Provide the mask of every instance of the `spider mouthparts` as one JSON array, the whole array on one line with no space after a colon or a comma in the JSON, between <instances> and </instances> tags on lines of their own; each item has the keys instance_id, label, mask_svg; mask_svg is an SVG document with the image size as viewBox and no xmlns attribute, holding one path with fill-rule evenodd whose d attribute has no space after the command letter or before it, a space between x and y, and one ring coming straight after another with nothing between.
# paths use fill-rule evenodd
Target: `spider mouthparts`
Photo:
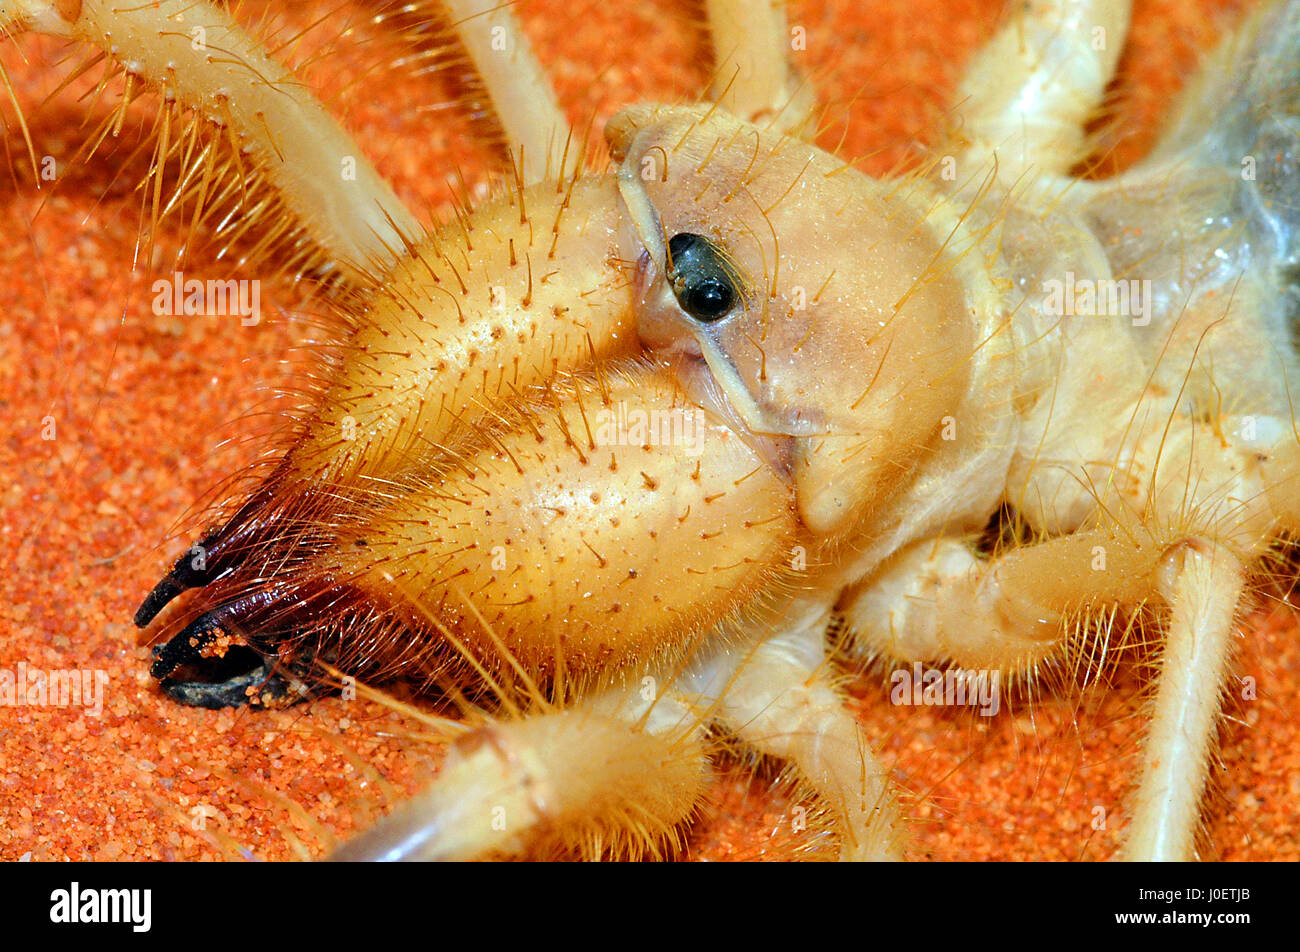
<instances>
[{"instance_id":1,"label":"spider mouthparts","mask_svg":"<svg viewBox=\"0 0 1300 952\"><path fill-rule=\"evenodd\" d=\"M197 583L184 581L177 577L177 569L173 570L156 584L139 606L134 616L134 624L139 628L146 628L164 607L177 596Z\"/></svg>"},{"instance_id":2,"label":"spider mouthparts","mask_svg":"<svg viewBox=\"0 0 1300 952\"><path fill-rule=\"evenodd\" d=\"M176 597L189 589L202 587L229 571L232 566L216 564L213 558L217 553L220 537L227 532L223 529L206 537L181 555L172 568L153 588L141 603L134 616L134 623L139 628L147 627L162 610Z\"/></svg>"},{"instance_id":3,"label":"spider mouthparts","mask_svg":"<svg viewBox=\"0 0 1300 952\"><path fill-rule=\"evenodd\" d=\"M246 646L247 642L239 635L228 632L222 622L224 617L229 614L229 606L223 606L200 616L165 643L154 647L151 675L160 680L167 678L180 668L187 665L202 665L207 662L225 660L233 647Z\"/></svg>"},{"instance_id":4,"label":"spider mouthparts","mask_svg":"<svg viewBox=\"0 0 1300 952\"><path fill-rule=\"evenodd\" d=\"M275 522L267 516L268 503L272 496L273 482L268 482L248 499L224 526L206 535L181 555L168 573L153 588L141 603L134 616L134 624L139 628L147 627L172 600L187 590L205 586L228 574L242 563L258 538L268 532Z\"/></svg>"},{"instance_id":5,"label":"spider mouthparts","mask_svg":"<svg viewBox=\"0 0 1300 952\"><path fill-rule=\"evenodd\" d=\"M317 660L338 660L323 644L302 652L295 647L295 638L324 635L319 628L322 618L330 618L340 604L355 601L355 594L343 589L327 587L313 591L293 587L257 586L251 591L223 600L198 616L167 641L154 647L150 672L166 694L184 704L212 709L237 706L268 708L287 707L331 690L333 685L316 666Z\"/></svg>"},{"instance_id":6,"label":"spider mouthparts","mask_svg":"<svg viewBox=\"0 0 1300 952\"><path fill-rule=\"evenodd\" d=\"M257 707L286 707L306 699L312 692L298 666L267 655L239 632L238 620L251 616L265 606L263 597L251 596L222 605L203 614L164 644L154 647L151 675L160 681L164 692L183 704L211 709L242 706ZM184 681L173 677L179 672L189 676Z\"/></svg>"}]
</instances>

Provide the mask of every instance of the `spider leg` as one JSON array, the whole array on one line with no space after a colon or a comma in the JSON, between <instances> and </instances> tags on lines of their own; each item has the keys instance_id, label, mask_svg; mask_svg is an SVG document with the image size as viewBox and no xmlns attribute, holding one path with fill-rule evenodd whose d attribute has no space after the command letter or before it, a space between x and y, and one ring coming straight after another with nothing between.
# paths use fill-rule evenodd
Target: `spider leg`
<instances>
[{"instance_id":1,"label":"spider leg","mask_svg":"<svg viewBox=\"0 0 1300 952\"><path fill-rule=\"evenodd\" d=\"M561 176L565 172L558 166L571 130L546 74L509 6L496 0L439 0L452 22L452 28L487 90L510 151L522 168L521 180L527 185Z\"/></svg>"},{"instance_id":2,"label":"spider leg","mask_svg":"<svg viewBox=\"0 0 1300 952\"><path fill-rule=\"evenodd\" d=\"M373 264L388 262L403 245L403 237L417 233L418 223L364 157L362 151L306 89L223 10L204 0L163 0L141 4L124 4L103 0L62 3L51 0L0 0L0 26L8 30L26 29L99 47L128 68L130 75L160 88L166 96L186 105L237 141L246 159L266 180L324 254L323 265L341 269L352 278Z\"/></svg>"},{"instance_id":3,"label":"spider leg","mask_svg":"<svg viewBox=\"0 0 1300 952\"><path fill-rule=\"evenodd\" d=\"M762 752L791 762L839 819L844 838L840 858L847 860L902 860L904 830L887 772L879 763L859 725L844 706L844 697L833 683L823 637L829 616L825 606L813 606L804 623L758 643L733 672L722 676L712 690L718 698L714 716L743 741Z\"/></svg>"},{"instance_id":4,"label":"spider leg","mask_svg":"<svg viewBox=\"0 0 1300 952\"><path fill-rule=\"evenodd\" d=\"M807 127L814 104L813 92L793 66L790 55L795 48L783 0L707 0L705 5L715 57L715 73L707 95L735 115L760 125L769 123L776 129L808 138L817 130Z\"/></svg>"},{"instance_id":5,"label":"spider leg","mask_svg":"<svg viewBox=\"0 0 1300 952\"><path fill-rule=\"evenodd\" d=\"M1004 182L1017 181L1028 172L1064 174L1087 153L1084 125L1100 104L1120 56L1130 20L1130 0L1039 0L1018 5L1024 9L986 44L968 66L957 93L952 137L964 150L964 157L982 165L995 156Z\"/></svg>"},{"instance_id":6,"label":"spider leg","mask_svg":"<svg viewBox=\"0 0 1300 952\"><path fill-rule=\"evenodd\" d=\"M1135 860L1191 860L1219 709L1219 693L1226 679L1233 621L1243 583L1240 561L1225 549L1194 541L1168 547L1158 544L1130 553L1125 569L1114 570L1124 544L1100 531L1086 531L1018 549L984 562L960 540L940 539L912 548L870 586L855 593L843 608L859 647L897 659L925 661L948 657L964 668L1027 672L1062 649L1062 619L1090 598L1125 603L1153 582L1172 610L1160 663L1161 672L1143 753L1143 766L1123 856ZM1087 591L1088 569L1071 569L1070 551L1082 556L1102 545L1111 556L1107 571L1090 573L1114 586L1111 592Z\"/></svg>"},{"instance_id":7,"label":"spider leg","mask_svg":"<svg viewBox=\"0 0 1300 952\"><path fill-rule=\"evenodd\" d=\"M1161 671L1143 753L1143 765L1123 855L1130 860L1188 860L1194 858L1194 844L1219 712L1219 695L1227 675L1234 616L1243 587L1241 562L1224 548L1193 541L1170 547L1146 547L1154 559L1142 576L1152 579L1172 610L1160 663ZM856 593L843 609L861 646L895 657L927 661L946 656L969 668L1028 669L1061 648L1059 639L1024 634L1026 619L1033 619L1038 635L1060 634L1063 602L1053 604L1051 586L1032 585L1020 593L1008 590L1009 579L1028 583L1031 576L1006 563L1031 559L1045 574L1077 579L1052 542L1073 543L1079 536L1085 553L1098 534L1086 532L1017 550L984 564L958 540L937 540L912 549L870 587ZM1121 573L1100 572L1121 585L1135 565Z\"/></svg>"},{"instance_id":8,"label":"spider leg","mask_svg":"<svg viewBox=\"0 0 1300 952\"><path fill-rule=\"evenodd\" d=\"M1181 465L1199 474L1200 484L1185 488L1165 505L1170 521L1197 519L1207 527L1201 536L1188 530L1185 543L1168 548L1156 577L1159 592L1170 607L1150 723L1143 746L1141 774L1122 858L1151 861L1186 861L1196 858L1196 839L1220 714L1222 693L1229 678L1236 616L1246 606L1244 565L1261 555L1281 525L1293 531L1299 522L1294 486L1300 475L1300 443L1288 415L1223 416L1217 421L1219 439L1203 438L1194 444L1167 437L1160 449L1147 452L1169 471Z\"/></svg>"},{"instance_id":9,"label":"spider leg","mask_svg":"<svg viewBox=\"0 0 1300 952\"><path fill-rule=\"evenodd\" d=\"M1062 624L1067 617L1094 603L1135 603L1147 594L1159 553L1159 546L1133 547L1120 532L1099 529L1087 530L1006 551L993 558L980 557L969 540L943 536L915 544L894 557L879 573L847 592L839 605L852 633L854 648L863 655L880 655L902 661L950 660L962 668L1027 674L1062 650ZM1099 549L1106 554L1106 571L1095 571Z\"/></svg>"},{"instance_id":10,"label":"spider leg","mask_svg":"<svg viewBox=\"0 0 1300 952\"><path fill-rule=\"evenodd\" d=\"M690 817L704 791L708 770L701 719L670 690L649 704L630 691L613 691L592 697L575 707L488 723L455 741L435 783L330 857L341 861L463 860L494 856L548 856L577 849L594 859L611 850L620 856L658 856L674 843L676 828Z\"/></svg>"},{"instance_id":11,"label":"spider leg","mask_svg":"<svg viewBox=\"0 0 1300 952\"><path fill-rule=\"evenodd\" d=\"M1110 479L1083 480L1059 464L1036 469L1024 498L1050 500L1057 513L1079 512L1091 501L1091 523L1107 512L1105 528L1078 528L1077 521L1053 526L1064 534L983 560L963 539L939 538L906 549L840 603L860 651L910 660L951 659L963 667L1029 672L1062 650L1062 621L1092 605L1130 605L1157 595L1170 606L1139 780L1123 857L1141 860L1194 859L1196 834L1231 651L1234 619L1244 591L1243 564L1261 554L1279 525L1296 525L1293 485L1300 468L1296 438L1278 416L1223 416L1209 424L1175 414L1124 412L1122 419L1148 421L1130 426L1131 450L1122 454L1101 446L1083 458L1125 460L1104 467Z\"/></svg>"},{"instance_id":12,"label":"spider leg","mask_svg":"<svg viewBox=\"0 0 1300 952\"><path fill-rule=\"evenodd\" d=\"M1122 857L1134 861L1187 861L1195 858L1195 836L1200 823L1200 806L1207 784L1211 751L1218 726L1221 692L1227 679L1234 621L1244 583L1241 561L1222 547L1192 541L1169 555L1159 588L1172 610L1160 663L1160 672L1150 725L1143 746L1143 766Z\"/></svg>"}]
</instances>

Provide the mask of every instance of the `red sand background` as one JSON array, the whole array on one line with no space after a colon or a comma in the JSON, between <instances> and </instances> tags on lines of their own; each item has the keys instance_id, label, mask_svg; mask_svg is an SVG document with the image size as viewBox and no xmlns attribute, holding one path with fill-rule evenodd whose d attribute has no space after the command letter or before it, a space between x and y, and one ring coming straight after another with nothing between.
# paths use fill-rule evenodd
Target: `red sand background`
<instances>
[{"instance_id":1,"label":"red sand background","mask_svg":"<svg viewBox=\"0 0 1300 952\"><path fill-rule=\"evenodd\" d=\"M128 127L117 150L71 170L63 167L85 135L79 124L89 111L67 94L36 108L66 69L53 67L61 48L27 37L1 53L31 122L38 154L55 156L63 181L37 195L12 121L5 141L20 187L0 186L0 473L0 668L100 668L111 677L103 717L60 708L0 708L0 859L200 859L222 854L177 818L201 806L231 843L270 857L293 855L285 834L319 820L333 830L351 829L357 806L376 784L357 773L362 758L407 787L420 781L420 758L381 733L397 720L375 704L330 699L285 713L209 712L178 707L160 695L147 675L148 651L129 622L135 606L197 526L177 522L208 488L252 456L252 446L220 442L263 425L245 418L285 376L282 354L307 332L288 286L268 281L262 298L273 318L249 329L230 318L158 319L129 277L140 205L119 167L141 136ZM1131 679L1116 690L1057 698L986 721L934 710L891 708L878 680L859 682L854 704L910 798L915 858L1104 859L1116 846L1141 725ZM933 135L964 61L998 22L1002 0L830 0L792 4L791 22L807 27L809 63L829 71L821 96L850 119L846 153L879 152L866 165L879 172ZM1291 820L1300 805L1300 667L1292 615L1281 606L1245 638L1242 668L1258 681L1258 700L1242 705L1224 732L1220 791L1210 805L1209 856L1227 859L1298 858ZM641 99L690 97L706 80L706 52L673 3L523 2L520 12L575 122ZM372 159L414 208L439 207L458 164L471 183L480 180L486 156L447 112L416 108L447 94L436 82L374 68L386 48L341 42L316 75ZM1153 127L1200 50L1239 16L1238 3L1169 1L1140 3L1117 89L1125 105L1113 146L1129 161L1150 144ZM717 858L763 855L782 805L764 797L765 781L731 773L716 785L715 804L690 839L689 856ZM306 43L318 46L361 6L331 15ZM279 792L303 807L297 815L250 787ZM313 20L323 6L293 3L293 22ZM46 416L55 418L56 440L39 438ZM1110 817L1105 831L1091 829L1097 806Z\"/></svg>"}]
</instances>

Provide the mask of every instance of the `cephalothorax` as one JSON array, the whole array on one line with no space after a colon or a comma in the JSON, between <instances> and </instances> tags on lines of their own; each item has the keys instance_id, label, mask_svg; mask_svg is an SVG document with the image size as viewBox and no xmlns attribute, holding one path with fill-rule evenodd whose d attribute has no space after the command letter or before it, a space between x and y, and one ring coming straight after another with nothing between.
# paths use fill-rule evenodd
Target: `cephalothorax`
<instances>
[{"instance_id":1,"label":"cephalothorax","mask_svg":"<svg viewBox=\"0 0 1300 952\"><path fill-rule=\"evenodd\" d=\"M334 165L357 152L305 92L278 99L274 66L220 11L193 1L119 10L106 3L0 2L0 22L96 42L177 102L238 135L250 168L298 225L285 243L344 288L352 322L292 448L247 503L179 560L139 609L143 627L183 590L202 587L201 610L155 652L154 674L176 699L207 706L292 703L318 660L362 676L399 674L480 698L523 684L535 709L489 720L462 742L432 788L344 851L355 858L535 855L555 847L655 852L693 812L707 764L710 728L791 764L825 807L844 858L900 858L905 834L890 782L844 707L831 663L834 654L947 664L970 686L1028 675L1079 648L1066 631L1150 604L1166 639L1126 847L1131 858L1190 858L1246 574L1296 522L1300 451L1290 394L1297 367L1292 283L1300 165L1300 4L1281 3L1252 18L1193 87L1157 151L1115 180L1072 178L1128 28L1128 3L1106 0L1037 3L1004 28L969 68L945 143L921 170L882 182L812 144L807 93L787 67L779 4L709 3L720 66L709 104L626 108L603 129L613 168L584 176L580 148L551 106L502 120L517 157L514 187L426 235L368 168L338 182ZM516 58L502 76L475 59L500 103L536 72L515 40ZM167 31L179 14L222 38L219 64ZM503 10L457 24L472 58L485 31L514 28ZM1016 526L999 545L980 544L998 513Z\"/></svg>"}]
</instances>

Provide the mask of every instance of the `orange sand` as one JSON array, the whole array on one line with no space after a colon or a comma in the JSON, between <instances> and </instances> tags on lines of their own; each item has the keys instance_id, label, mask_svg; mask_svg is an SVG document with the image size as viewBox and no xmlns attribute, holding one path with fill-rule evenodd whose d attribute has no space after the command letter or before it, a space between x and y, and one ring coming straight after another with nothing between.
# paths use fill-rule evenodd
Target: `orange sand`
<instances>
[{"instance_id":1,"label":"orange sand","mask_svg":"<svg viewBox=\"0 0 1300 952\"><path fill-rule=\"evenodd\" d=\"M262 289L273 318L249 329L230 318L175 319L152 317L143 289L129 287L140 202L117 168L141 138L129 127L115 151L68 171L57 188L36 195L25 170L21 189L3 189L0 259L0 405L4 409L0 493L0 668L98 668L110 678L102 717L74 708L0 708L0 859L208 859L222 854L183 821L198 806L231 843L269 857L292 856L291 837L316 818L335 831L351 829L356 806L375 785L357 771L362 758L407 787L420 782L422 758L381 733L397 720L375 704L330 699L285 713L211 712L182 708L160 695L147 675L148 650L129 622L136 605L198 526L176 520L218 480L255 455L249 442L220 443L265 425L246 414L266 404L264 390L284 382L283 349L308 333L293 291L274 281ZM1115 849L1140 729L1131 680L1112 693L1043 701L991 721L927 709L892 708L877 681L863 681L853 704L902 785L923 801L912 808L915 858L1103 858ZM807 27L808 61L831 72L819 84L825 100L850 117L846 152L876 153L866 165L883 171L931 137L966 57L993 30L1002 0L832 0L793 4L792 22ZM1281 609L1246 634L1242 668L1258 682L1258 700L1243 704L1224 732L1221 791L1210 804L1210 856L1227 859L1298 858L1291 820L1300 805L1300 658L1292 615ZM702 88L706 57L695 31L682 27L673 4L552 0L522 3L522 14L575 122L644 98L677 99ZM347 125L412 207L439 206L458 165L471 183L480 181L486 157L445 112L415 109L446 94L434 80L369 72L360 88L337 90L371 61L344 41L319 73ZM1237 12L1219 1L1141 3L1118 89L1126 100L1114 146L1129 161L1149 145L1153 126L1197 54ZM66 70L53 67L59 47L27 37L1 54L29 117L38 152L65 161L79 145L85 108L65 94L39 112L35 106ZM718 784L711 816L692 833L691 856L760 856L782 806L764 796L764 782L733 775ZM24 149L12 123L5 139L12 167L25 169ZM295 816L250 787L278 792L303 807ZM298 22L313 18L310 4L288 4ZM40 439L46 416L54 417L57 439ZM1110 818L1105 831L1091 829L1097 806Z\"/></svg>"}]
</instances>

